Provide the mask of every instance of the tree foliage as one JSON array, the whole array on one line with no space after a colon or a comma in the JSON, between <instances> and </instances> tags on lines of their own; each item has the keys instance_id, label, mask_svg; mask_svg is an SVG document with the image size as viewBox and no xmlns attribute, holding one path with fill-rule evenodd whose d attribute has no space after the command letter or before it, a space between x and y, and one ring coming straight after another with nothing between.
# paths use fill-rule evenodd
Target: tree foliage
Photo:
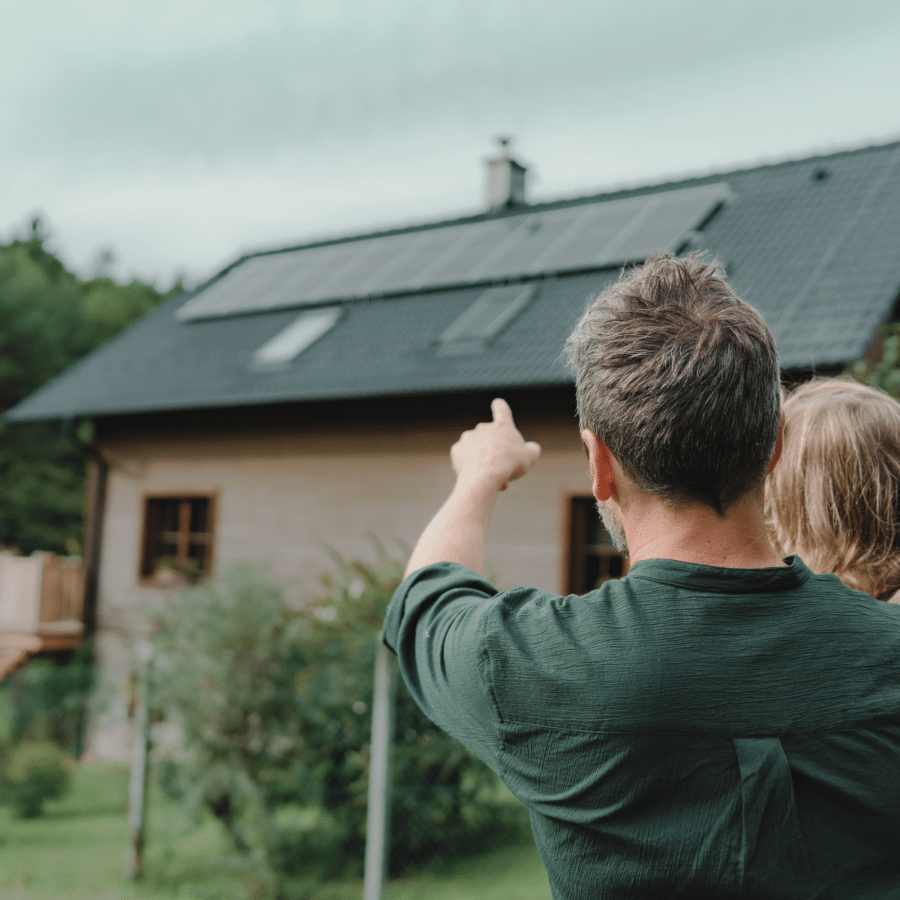
<instances>
[{"instance_id":1,"label":"tree foliage","mask_svg":"<svg viewBox=\"0 0 900 900\"><path fill-rule=\"evenodd\" d=\"M162 616L156 641L155 698L161 709L176 714L190 758L173 780L192 808L205 807L221 822L237 853L255 857L273 884L314 872L357 874L364 856L374 658L385 607L401 577L401 566L382 555L375 564L336 560L336 573L324 579L325 591L314 606L301 613L289 608L280 589L256 568L235 568L222 579L187 591ZM499 797L495 775L461 746L427 720L401 685L398 697L394 757L390 863L394 872L441 857L474 852L497 840L508 839L522 819Z\"/></svg>"},{"instance_id":2,"label":"tree foliage","mask_svg":"<svg viewBox=\"0 0 900 900\"><path fill-rule=\"evenodd\" d=\"M855 378L863 383L881 390L900 400L900 323L895 322L884 326L881 331L879 351L873 361L861 360L854 363L848 368L848 372Z\"/></svg>"},{"instance_id":3,"label":"tree foliage","mask_svg":"<svg viewBox=\"0 0 900 900\"><path fill-rule=\"evenodd\" d=\"M28 234L0 247L0 412L7 410L181 288L178 283L166 294L138 280L122 286L103 273L85 281L69 270L47 247L47 238L40 220L35 219ZM38 549L65 552L80 538L85 464L84 450L77 436L57 422L13 425L0 420L0 545L16 547L26 552Z\"/></svg>"}]
</instances>

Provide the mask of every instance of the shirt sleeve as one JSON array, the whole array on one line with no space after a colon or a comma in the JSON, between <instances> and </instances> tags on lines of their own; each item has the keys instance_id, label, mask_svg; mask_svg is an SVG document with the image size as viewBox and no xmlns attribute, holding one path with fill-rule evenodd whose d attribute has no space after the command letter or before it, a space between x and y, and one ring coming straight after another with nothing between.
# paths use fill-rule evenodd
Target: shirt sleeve
<instances>
[{"instance_id":1,"label":"shirt sleeve","mask_svg":"<svg viewBox=\"0 0 900 900\"><path fill-rule=\"evenodd\" d=\"M397 655L401 675L413 698L432 721L459 740L496 771L498 766L496 747L499 719L490 691L490 662L486 639L491 610L498 592L491 584L466 567L446 562L425 567L411 574L398 588L387 609L382 641Z\"/></svg>"}]
</instances>

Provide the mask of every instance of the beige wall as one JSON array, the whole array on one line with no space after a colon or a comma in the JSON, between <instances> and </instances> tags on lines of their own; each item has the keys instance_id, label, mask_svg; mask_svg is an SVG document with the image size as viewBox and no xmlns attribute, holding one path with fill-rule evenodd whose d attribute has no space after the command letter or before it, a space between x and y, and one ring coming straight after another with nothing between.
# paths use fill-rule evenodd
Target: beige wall
<instances>
[{"instance_id":1,"label":"beige wall","mask_svg":"<svg viewBox=\"0 0 900 900\"><path fill-rule=\"evenodd\" d=\"M346 557L373 558L369 533L388 543L397 537L411 546L453 485L448 450L467 422L423 430L410 426L387 432L373 428L315 429L265 434L186 438L118 439L100 447L110 466L102 549L98 618L98 653L106 675L89 749L97 756L122 758L127 752L127 688L134 642L146 624L148 611L165 595L158 589L140 585L139 576L143 498L147 493L208 492L216 494L213 574L240 560L263 560L296 600L316 594L319 576L330 569L329 545ZM542 443L543 456L531 473L500 496L488 546L488 566L501 588L524 584L558 592L564 589L568 497L589 492L586 461L573 422L519 421L524 437Z\"/></svg>"}]
</instances>

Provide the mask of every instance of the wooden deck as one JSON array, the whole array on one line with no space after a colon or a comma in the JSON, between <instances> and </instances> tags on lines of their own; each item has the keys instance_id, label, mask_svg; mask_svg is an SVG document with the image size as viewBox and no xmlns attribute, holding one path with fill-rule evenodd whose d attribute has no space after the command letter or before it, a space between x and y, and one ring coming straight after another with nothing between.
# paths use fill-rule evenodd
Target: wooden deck
<instances>
[{"instance_id":1,"label":"wooden deck","mask_svg":"<svg viewBox=\"0 0 900 900\"><path fill-rule=\"evenodd\" d=\"M0 681L35 654L78 647L83 639L84 572L81 560L56 556L49 553L38 553L27 557L0 555Z\"/></svg>"}]
</instances>

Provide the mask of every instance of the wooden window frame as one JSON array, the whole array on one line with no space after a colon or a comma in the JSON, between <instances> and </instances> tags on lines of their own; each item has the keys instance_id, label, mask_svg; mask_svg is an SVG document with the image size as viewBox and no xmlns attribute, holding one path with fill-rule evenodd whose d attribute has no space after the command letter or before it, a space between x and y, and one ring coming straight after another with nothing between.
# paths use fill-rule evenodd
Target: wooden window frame
<instances>
[{"instance_id":1,"label":"wooden window frame","mask_svg":"<svg viewBox=\"0 0 900 900\"><path fill-rule=\"evenodd\" d=\"M595 589L594 584L585 584L585 554L591 554L599 558L600 577L604 576L604 570L608 573L611 565L614 569L621 564L621 574L607 576L614 578L623 577L627 572L629 567L628 558L618 551L613 544L611 538L598 544L589 544L587 538L588 515L596 516L599 524L599 514L596 510L596 502L593 496L580 493L571 493L566 498L563 522L566 533L566 567L564 584L566 593L582 595ZM601 534L608 535L600 522ZM612 563L613 559L620 562Z\"/></svg>"},{"instance_id":2,"label":"wooden window frame","mask_svg":"<svg viewBox=\"0 0 900 900\"><path fill-rule=\"evenodd\" d=\"M207 513L206 550L204 562L197 580L201 581L211 576L213 568L218 500L218 493L192 490L185 491L147 492L143 494L141 504L141 528L138 558L138 581L140 585L158 587L175 586L185 583L181 580L161 577L156 570L159 558L153 559L154 570L151 574L147 574L152 556L158 541L153 542L150 530L150 502L158 500L184 501L179 513L178 546L175 558L187 560L191 539L189 518L190 508L187 504L191 501L205 500L207 504Z\"/></svg>"}]
</instances>

